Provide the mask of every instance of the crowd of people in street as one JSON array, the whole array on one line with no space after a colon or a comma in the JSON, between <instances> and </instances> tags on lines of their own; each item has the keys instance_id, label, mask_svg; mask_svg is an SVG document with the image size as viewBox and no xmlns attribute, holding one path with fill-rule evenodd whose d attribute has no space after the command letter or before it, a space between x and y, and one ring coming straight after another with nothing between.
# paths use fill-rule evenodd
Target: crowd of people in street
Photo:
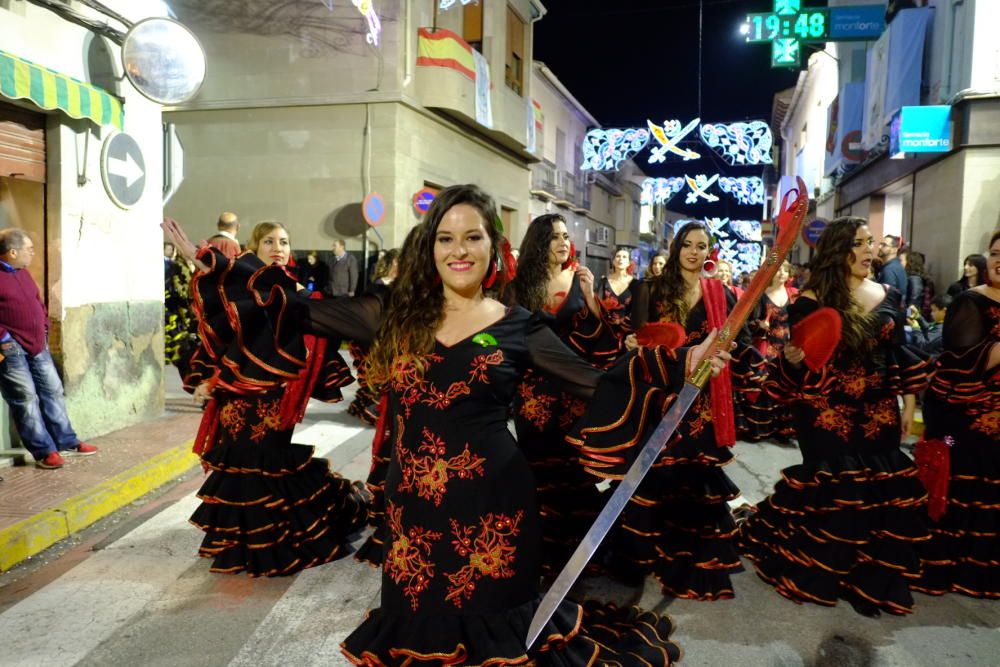
<instances>
[{"instance_id":1,"label":"crowd of people in street","mask_svg":"<svg viewBox=\"0 0 1000 667\"><path fill-rule=\"evenodd\" d=\"M236 214L222 213L217 234L196 247L174 220L164 222L166 353L204 413L194 444L207 475L191 522L205 533L199 555L212 560L212 572L278 577L354 553L362 529L372 528L354 556L382 570L381 602L343 643L345 657L358 665L670 664L681 657L669 618L637 607L623 608L595 600L562 600L534 646L524 640L542 595L579 542L694 368L705 360L712 375L585 570L637 586L651 574L665 596L710 602L731 598L746 556L758 576L786 598L828 606L844 600L863 616L910 613L915 592L1000 598L1000 449L1000 232L994 233L983 254L968 257L961 280L937 295L922 256L894 235L876 239L863 218L837 218L824 229L806 271L780 264L759 295L713 255L716 243L704 223L685 223L640 274L629 248L618 248L601 277L579 262L563 217L547 213L531 221L515 257L501 231L494 200L478 186L445 187L399 249L384 251L366 282L342 238L332 242L329 263L316 250L294 259L291 231L279 222L258 223L243 248ZM60 467L63 454L92 454L97 450L74 436L46 341L44 308L29 274L32 240L20 230L0 231L0 384L22 438L41 467ZM370 476L363 482L344 479L291 435L311 398L334 403L355 379L360 385L349 413L375 426ZM751 506L725 472L737 440L797 444L802 462L782 470L769 497ZM717 332L740 301L760 297L729 350L714 345ZM927 429L910 457L900 445L913 431L919 401ZM350 345L353 370L340 354L342 343Z\"/></svg>"}]
</instances>

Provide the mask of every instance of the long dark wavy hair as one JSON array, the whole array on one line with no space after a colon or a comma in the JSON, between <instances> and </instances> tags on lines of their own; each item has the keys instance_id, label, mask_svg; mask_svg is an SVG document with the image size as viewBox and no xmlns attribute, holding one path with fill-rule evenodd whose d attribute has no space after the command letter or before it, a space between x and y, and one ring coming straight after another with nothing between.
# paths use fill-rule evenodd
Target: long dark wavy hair
<instances>
[{"instance_id":1,"label":"long dark wavy hair","mask_svg":"<svg viewBox=\"0 0 1000 667\"><path fill-rule=\"evenodd\" d=\"M810 276L802 290L813 290L820 306L832 307L839 312L843 322L841 343L849 350L858 351L865 349L874 336L876 327L876 316L865 312L852 294L848 282L849 269L848 265L854 252L853 245L858 228L868 224L866 219L855 217L841 217L831 221L822 233L817 243L815 255L810 264Z\"/></svg>"},{"instance_id":2,"label":"long dark wavy hair","mask_svg":"<svg viewBox=\"0 0 1000 667\"><path fill-rule=\"evenodd\" d=\"M482 215L485 228L491 243L491 259L499 264L501 260L500 245L502 237L496 226L497 212L494 200L478 186L469 184L451 186L440 191L427 211L424 221L410 232L400 254L398 278L394 282L386 313L368 357L368 381L371 386L380 387L390 382L397 367L413 363L422 374L425 364L422 357L432 351L436 333L444 317L444 295L440 277L434 259L434 247L437 229L446 213L453 207L460 204L472 206Z\"/></svg>"},{"instance_id":3,"label":"long dark wavy hair","mask_svg":"<svg viewBox=\"0 0 1000 667\"><path fill-rule=\"evenodd\" d=\"M905 249L900 254L906 256L906 271L907 275L914 275L919 277L923 280L927 280L929 276L926 270L925 261L925 257L923 253L909 249Z\"/></svg>"},{"instance_id":4,"label":"long dark wavy hair","mask_svg":"<svg viewBox=\"0 0 1000 667\"><path fill-rule=\"evenodd\" d=\"M988 284L987 275L988 270L986 256L976 253L966 257L963 263L963 270L966 263L972 264L976 269L976 281L973 283L963 274L959 281L965 290L979 285Z\"/></svg>"},{"instance_id":5,"label":"long dark wavy hair","mask_svg":"<svg viewBox=\"0 0 1000 667\"><path fill-rule=\"evenodd\" d=\"M532 220L521 243L517 267L517 274L510 286L510 295L514 302L532 312L541 311L546 305L549 274L549 252L553 227L556 222L567 222L560 214L542 214Z\"/></svg>"},{"instance_id":6,"label":"long dark wavy hair","mask_svg":"<svg viewBox=\"0 0 1000 667\"><path fill-rule=\"evenodd\" d=\"M650 289L650 308L658 308L659 317L685 326L689 309L685 299L686 285L684 280L679 257L685 238L694 231L699 230L704 232L711 242L711 233L706 225L696 220L681 226L670 245L665 266L661 274L652 278ZM652 316L649 321L655 321Z\"/></svg>"}]
</instances>

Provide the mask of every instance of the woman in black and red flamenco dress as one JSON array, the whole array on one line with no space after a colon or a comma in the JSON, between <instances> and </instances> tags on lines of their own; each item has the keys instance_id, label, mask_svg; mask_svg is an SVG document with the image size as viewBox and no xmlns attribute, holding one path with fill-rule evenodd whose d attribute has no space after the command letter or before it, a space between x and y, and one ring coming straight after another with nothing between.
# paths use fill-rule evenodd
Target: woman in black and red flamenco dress
<instances>
[{"instance_id":1,"label":"woman in black and red flamenco dress","mask_svg":"<svg viewBox=\"0 0 1000 667\"><path fill-rule=\"evenodd\" d=\"M765 385L771 397L790 403L803 463L784 469L774 491L741 526L743 544L760 577L792 601L833 605L846 598L860 614L875 616L881 611L902 615L913 609L912 586L921 572L919 545L929 537L924 519L926 496L912 461L900 450L901 437L909 433L915 407L915 394L926 386L931 365L904 345L904 321L898 292L867 279L873 254L873 238L863 218L841 218L830 223L819 240L808 283L789 311L793 332L800 321L807 337L822 336L832 327L817 318L828 314L842 323L842 336L826 361L820 357L807 360L802 349L789 342ZM904 395L902 416L896 398Z\"/></svg>"},{"instance_id":2,"label":"woman in black and red flamenco dress","mask_svg":"<svg viewBox=\"0 0 1000 667\"><path fill-rule=\"evenodd\" d=\"M754 345L768 362L774 362L781 354L783 348L790 338L790 330L788 310L799 292L796 288L787 286L792 266L787 260L777 272L761 299L762 317L753 328L754 334ZM790 411L786 404L775 401L768 396L763 395L747 410L746 419L754 424L754 440L772 439L782 442L788 442L794 435L794 427Z\"/></svg>"},{"instance_id":3,"label":"woman in black and red flamenco dress","mask_svg":"<svg viewBox=\"0 0 1000 667\"><path fill-rule=\"evenodd\" d=\"M750 386L764 364L750 345L749 333L744 331L732 365L699 396L678 429L678 437L658 459L622 515L609 546L611 572L627 581L652 572L666 596L703 600L728 599L734 594L729 574L743 570L734 538L737 531L728 502L738 499L739 491L722 469L733 458L730 448L736 441L733 387ZM710 252L710 235L702 223L686 223L674 237L663 274L638 288L632 314L633 325L641 334L646 323L669 322L683 326L688 346L704 341L711 330L721 326L735 302L735 296L716 279L702 279L702 271ZM592 448L582 456L589 469L601 476L617 477L624 471L605 464L606 453Z\"/></svg>"},{"instance_id":4,"label":"woman in black and red flamenco dress","mask_svg":"<svg viewBox=\"0 0 1000 667\"><path fill-rule=\"evenodd\" d=\"M948 308L943 333L944 353L939 357L936 374L925 396L924 411L926 426L925 442L918 444L917 464L933 467L935 455L948 457L950 471L942 472L948 481L946 488L938 489L930 483L931 541L923 548L924 574L915 589L932 594L955 592L982 598L1000 599L1000 231L991 237L987 262L987 284L974 287L960 294ZM940 448L944 442L944 451L937 453L928 444L934 442Z\"/></svg>"},{"instance_id":5,"label":"woman in black and red flamenco dress","mask_svg":"<svg viewBox=\"0 0 1000 667\"><path fill-rule=\"evenodd\" d=\"M349 554L348 537L364 526L369 495L359 483L353 484L329 470L329 461L312 457L313 447L291 443L293 427L300 420L310 396L329 402L341 400L339 388L353 380L335 348L328 353L325 342L287 332L276 326L288 307L281 286L296 284L293 276L284 269L289 256L288 233L279 223L261 223L254 228L248 251L231 261L208 246L197 255L202 269L195 277L192 288L202 344L195 354L184 385L200 402L209 401L194 445L209 476L197 494L202 501L190 521L206 533L198 555L214 560L210 571L222 573L245 572L252 576L287 575Z\"/></svg>"},{"instance_id":6,"label":"woman in black and red flamenco dress","mask_svg":"<svg viewBox=\"0 0 1000 667\"><path fill-rule=\"evenodd\" d=\"M634 269L629 250L625 248L618 248L612 259L609 273L601 277L597 284L595 292L601 307L603 318L615 334L621 339L633 332L630 320L631 310L636 288L639 282L633 275ZM625 351L622 343L621 350Z\"/></svg>"},{"instance_id":7,"label":"woman in black and red flamenco dress","mask_svg":"<svg viewBox=\"0 0 1000 667\"><path fill-rule=\"evenodd\" d=\"M542 520L542 571L547 577L558 574L596 517L603 503L592 476L587 474L579 464L577 451L564 440L571 427L587 410L588 402L575 392L566 391L562 382L536 369L528 369L515 395L513 413L518 443L534 474L537 490L536 500ZM517 275L505 291L505 300L528 310L549 327L563 343L596 368L608 367L619 351L618 342L602 320L594 292L593 275L589 269L576 263L565 221L559 214L544 214L532 220L521 243Z\"/></svg>"},{"instance_id":8,"label":"woman in black and red flamenco dress","mask_svg":"<svg viewBox=\"0 0 1000 667\"><path fill-rule=\"evenodd\" d=\"M630 402L662 407L682 383L686 368L705 354L709 344L676 352L652 348L630 355L606 375L577 357L537 318L521 307L508 308L484 295L497 274L500 235L491 222L497 217L493 201L476 186L451 186L440 192L418 229L412 252L403 254L400 278L387 306L376 296L301 303L291 319L311 333L331 339L342 337L372 345L368 360L370 381L386 387L392 410L392 458L386 481L386 541L380 606L344 641L343 650L352 663L364 665L522 665L669 664L679 657L679 649L669 641L670 621L636 608L618 609L610 605L563 603L544 630L538 646L525 647L528 625L539 603L540 528L531 469L507 428L508 413L519 382L529 367L537 367L585 399L601 384L620 405L617 418L640 434L651 428L645 413L625 411ZM717 373L728 354L712 358Z\"/></svg>"}]
</instances>

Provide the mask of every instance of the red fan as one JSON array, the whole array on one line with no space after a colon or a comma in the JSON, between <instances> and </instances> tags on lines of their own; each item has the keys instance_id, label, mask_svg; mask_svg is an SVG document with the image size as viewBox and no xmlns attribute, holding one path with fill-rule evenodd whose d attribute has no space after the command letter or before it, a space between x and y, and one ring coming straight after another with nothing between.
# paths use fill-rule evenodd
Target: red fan
<instances>
[{"instance_id":1,"label":"red fan","mask_svg":"<svg viewBox=\"0 0 1000 667\"><path fill-rule=\"evenodd\" d=\"M675 322L657 322L646 324L637 331L637 342L643 346L656 346L665 347L672 350L681 347L686 340L686 330Z\"/></svg>"},{"instance_id":2,"label":"red fan","mask_svg":"<svg viewBox=\"0 0 1000 667\"><path fill-rule=\"evenodd\" d=\"M802 349L805 354L805 364L812 372L818 372L831 358L841 339L842 331L842 321L838 312L832 308L822 307L801 320L792 328L791 337L791 344Z\"/></svg>"}]
</instances>

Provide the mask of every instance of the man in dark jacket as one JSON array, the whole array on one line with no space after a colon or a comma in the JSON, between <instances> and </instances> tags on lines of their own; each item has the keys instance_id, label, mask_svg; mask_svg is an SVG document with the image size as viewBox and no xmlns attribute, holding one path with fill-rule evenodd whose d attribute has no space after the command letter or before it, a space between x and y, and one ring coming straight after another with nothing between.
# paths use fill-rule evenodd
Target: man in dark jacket
<instances>
[{"instance_id":1,"label":"man in dark jacket","mask_svg":"<svg viewBox=\"0 0 1000 667\"><path fill-rule=\"evenodd\" d=\"M335 239L332 245L333 258L330 267L330 273L329 292L333 297L354 296L358 281L358 266L357 259L346 252L346 242L342 239Z\"/></svg>"},{"instance_id":2,"label":"man in dark jacket","mask_svg":"<svg viewBox=\"0 0 1000 667\"><path fill-rule=\"evenodd\" d=\"M27 270L34 256L33 242L27 233L20 229L12 228L0 231L0 391L9 405L11 418L26 449L32 454L38 467L52 469L64 466L63 455L91 455L97 452L96 447L80 441L70 423L65 403L64 389L50 354L47 341L47 314L37 286Z\"/></svg>"},{"instance_id":3,"label":"man in dark jacket","mask_svg":"<svg viewBox=\"0 0 1000 667\"><path fill-rule=\"evenodd\" d=\"M905 269L897 256L900 245L900 236L887 235L879 245L878 256L883 263L879 277L880 282L895 288L905 297L907 293L908 283Z\"/></svg>"}]
</instances>

